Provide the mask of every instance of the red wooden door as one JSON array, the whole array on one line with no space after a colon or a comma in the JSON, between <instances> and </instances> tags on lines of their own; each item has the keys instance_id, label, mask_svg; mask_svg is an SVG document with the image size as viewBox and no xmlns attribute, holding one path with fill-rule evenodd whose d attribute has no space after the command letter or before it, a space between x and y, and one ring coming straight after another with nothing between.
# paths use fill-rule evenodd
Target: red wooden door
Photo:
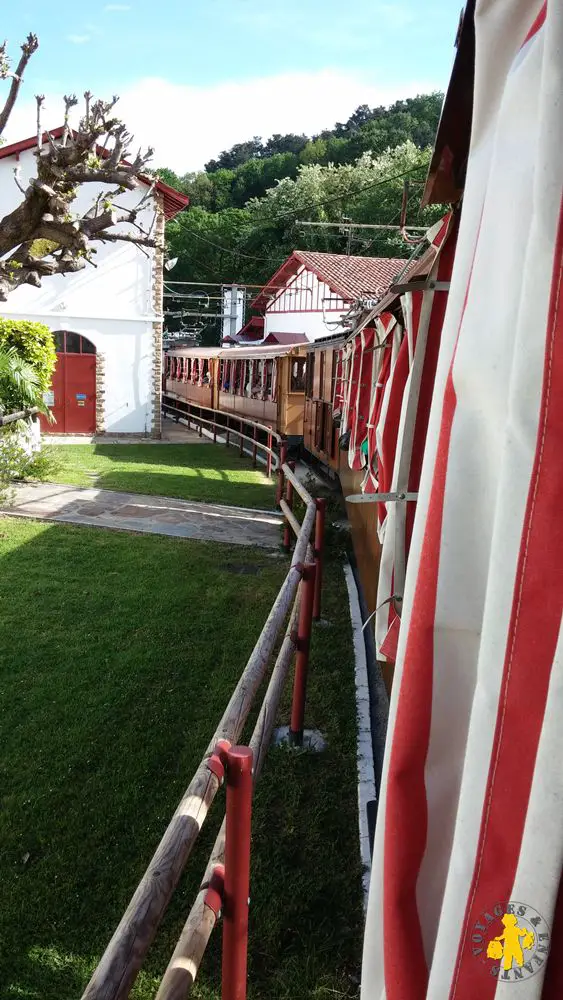
<instances>
[{"instance_id":1,"label":"red wooden door","mask_svg":"<svg viewBox=\"0 0 563 1000\"><path fill-rule=\"evenodd\" d=\"M93 434L95 430L96 356L87 354L80 355L66 354L65 359L65 386L64 407L65 433L88 434Z\"/></svg>"},{"instance_id":2,"label":"red wooden door","mask_svg":"<svg viewBox=\"0 0 563 1000\"><path fill-rule=\"evenodd\" d=\"M55 424L49 424L42 418L42 430L47 433L94 434L96 425L96 356L92 354L72 354L58 353L56 366L53 376L51 392L50 407L56 420Z\"/></svg>"}]
</instances>

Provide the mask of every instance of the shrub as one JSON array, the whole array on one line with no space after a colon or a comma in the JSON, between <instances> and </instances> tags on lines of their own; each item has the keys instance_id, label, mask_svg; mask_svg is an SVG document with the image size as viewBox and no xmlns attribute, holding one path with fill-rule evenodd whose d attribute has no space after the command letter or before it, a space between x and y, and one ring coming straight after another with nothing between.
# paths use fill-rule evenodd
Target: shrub
<instances>
[{"instance_id":1,"label":"shrub","mask_svg":"<svg viewBox=\"0 0 563 1000\"><path fill-rule=\"evenodd\" d=\"M0 504L6 505L12 500L11 483L15 481L30 480L40 481L49 479L59 471L60 463L55 449L48 447L44 447L38 450L30 445L30 440L29 430L22 421L21 426L15 425L0 432Z\"/></svg>"},{"instance_id":2,"label":"shrub","mask_svg":"<svg viewBox=\"0 0 563 1000\"><path fill-rule=\"evenodd\" d=\"M53 373L56 363L56 355L53 334L47 326L40 323L24 320L15 320L0 318L0 349L13 347L21 359L29 364L37 376L39 393L45 393L50 387ZM6 413L10 408L17 409L20 404L18 400L2 400Z\"/></svg>"}]
</instances>

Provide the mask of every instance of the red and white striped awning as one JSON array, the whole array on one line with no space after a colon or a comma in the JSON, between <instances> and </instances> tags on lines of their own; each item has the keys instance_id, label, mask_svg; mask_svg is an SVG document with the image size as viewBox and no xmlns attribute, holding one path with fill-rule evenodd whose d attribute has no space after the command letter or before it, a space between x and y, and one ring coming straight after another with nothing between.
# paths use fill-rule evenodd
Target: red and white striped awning
<instances>
[{"instance_id":1,"label":"red and white striped awning","mask_svg":"<svg viewBox=\"0 0 563 1000\"><path fill-rule=\"evenodd\" d=\"M563 0L476 0L476 73L471 144L455 261L439 353L406 581L375 843L364 950L361 1000L553 1000L563 997L563 893L560 889L563 857L563 664L561 633L563 597L563 319L560 291L563 269ZM503 912L528 927L534 912L534 944L509 954L509 939L489 950L488 942L504 933Z\"/></svg>"}]
</instances>

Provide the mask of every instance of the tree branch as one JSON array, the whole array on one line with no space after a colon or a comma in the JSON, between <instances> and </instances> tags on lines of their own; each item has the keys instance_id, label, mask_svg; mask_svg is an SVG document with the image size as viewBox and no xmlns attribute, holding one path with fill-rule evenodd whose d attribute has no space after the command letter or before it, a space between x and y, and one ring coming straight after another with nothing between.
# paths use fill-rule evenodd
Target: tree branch
<instances>
[{"instance_id":1,"label":"tree branch","mask_svg":"<svg viewBox=\"0 0 563 1000\"><path fill-rule=\"evenodd\" d=\"M21 47L23 51L14 74L9 73L9 64L6 55L6 42L0 48L0 79L7 79L11 77L12 81L6 101L0 115L0 136L3 134L16 101L26 67L31 57L38 47L38 37L34 34L30 33Z\"/></svg>"},{"instance_id":2,"label":"tree branch","mask_svg":"<svg viewBox=\"0 0 563 1000\"><path fill-rule=\"evenodd\" d=\"M151 201L156 180L149 180L141 174L152 155L152 150L138 151L132 163L123 159L133 139L122 123L112 115L117 97L108 102L93 100L89 91L84 94L86 114L75 131L70 127L70 111L77 103L75 95L65 96L64 128L59 140L41 130L41 115L44 97L37 95L37 176L30 179L26 189L20 184L17 169L13 173L23 197L21 203L0 221L0 301L5 301L11 291L25 284L40 287L42 278L81 270L89 263L94 264L92 242L125 242L134 244L147 256L150 249L162 250L162 238L155 238L137 221L139 214ZM78 186L88 183L97 183L104 186L88 210L77 215L75 202ZM135 190L140 183L147 186L133 208L114 205L114 199L127 190ZM0 47L0 73L7 74L5 48ZM98 146L104 137L113 146L109 154ZM113 232L117 225L131 227L133 231ZM24 56L28 60L31 53L28 41Z\"/></svg>"}]
</instances>

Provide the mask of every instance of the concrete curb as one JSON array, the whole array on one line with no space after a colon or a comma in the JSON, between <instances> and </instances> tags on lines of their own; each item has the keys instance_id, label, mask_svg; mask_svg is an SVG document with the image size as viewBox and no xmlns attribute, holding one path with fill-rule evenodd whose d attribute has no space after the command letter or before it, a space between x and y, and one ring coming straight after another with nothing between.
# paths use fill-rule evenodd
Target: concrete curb
<instances>
[{"instance_id":1,"label":"concrete curb","mask_svg":"<svg viewBox=\"0 0 563 1000\"><path fill-rule=\"evenodd\" d=\"M356 583L351 566L347 563L344 567L344 571L348 592L355 662L355 675L357 718L358 722L357 742L358 799L360 851L363 868L364 909L367 905L371 870L371 856L368 817L368 804L373 802L376 797L375 777L370 714L370 698L368 680L366 652L363 631L363 623Z\"/></svg>"}]
</instances>

